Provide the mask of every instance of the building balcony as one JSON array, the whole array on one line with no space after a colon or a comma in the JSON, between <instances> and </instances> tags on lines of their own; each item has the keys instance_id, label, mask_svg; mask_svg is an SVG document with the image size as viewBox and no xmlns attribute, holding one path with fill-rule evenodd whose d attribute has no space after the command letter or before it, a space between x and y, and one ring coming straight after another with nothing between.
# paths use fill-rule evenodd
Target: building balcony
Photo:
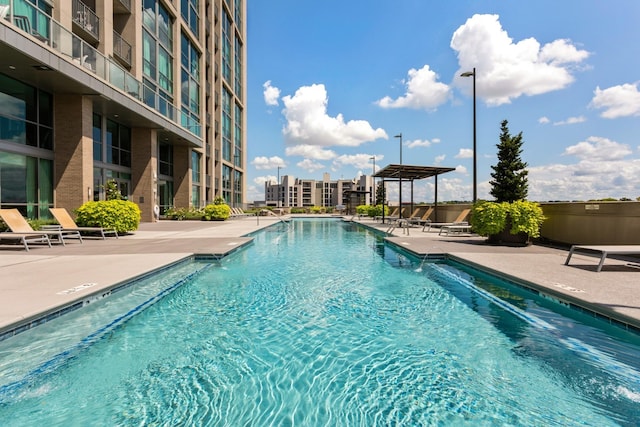
<instances>
[{"instance_id":1,"label":"building balcony","mask_svg":"<svg viewBox=\"0 0 640 427\"><path fill-rule=\"evenodd\" d=\"M114 0L113 3L113 12L116 14L131 14L131 0Z\"/></svg>"},{"instance_id":2,"label":"building balcony","mask_svg":"<svg viewBox=\"0 0 640 427\"><path fill-rule=\"evenodd\" d=\"M96 13L80 0L73 0L72 6L73 20L74 26L95 40L92 41L99 41L99 34L100 20Z\"/></svg>"},{"instance_id":3,"label":"building balcony","mask_svg":"<svg viewBox=\"0 0 640 427\"><path fill-rule=\"evenodd\" d=\"M121 35L115 31L113 33L113 40L114 46L113 48L114 54L127 68L131 68L132 51L132 47L127 41L123 39Z\"/></svg>"},{"instance_id":4,"label":"building balcony","mask_svg":"<svg viewBox=\"0 0 640 427\"><path fill-rule=\"evenodd\" d=\"M36 7L24 0L0 0L0 10L3 14L2 25L11 25L49 48L61 58L117 88L136 100L147 105L172 122L197 137L201 137L202 127L197 119L190 117L175 106L169 103L157 93L146 86L122 66L116 59L105 56L84 39L77 34L73 33ZM74 26L79 25L76 19L79 15L74 13ZM123 60L126 59L126 47L122 52ZM84 6L79 0L74 0L74 8L77 2ZM20 46L14 48L20 51ZM8 10L2 6L9 6ZM97 26L99 21L95 21Z\"/></svg>"}]
</instances>

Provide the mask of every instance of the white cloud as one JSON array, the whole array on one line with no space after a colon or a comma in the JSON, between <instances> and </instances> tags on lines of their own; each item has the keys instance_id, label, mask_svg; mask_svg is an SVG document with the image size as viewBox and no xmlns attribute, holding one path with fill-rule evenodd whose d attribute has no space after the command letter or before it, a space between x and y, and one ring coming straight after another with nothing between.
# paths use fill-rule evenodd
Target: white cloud
<instances>
[{"instance_id":1,"label":"white cloud","mask_svg":"<svg viewBox=\"0 0 640 427\"><path fill-rule=\"evenodd\" d=\"M462 148L464 149L459 149L459 150L458 154L453 157L455 158L472 158L473 156L473 150L471 149L466 149Z\"/></svg>"},{"instance_id":2,"label":"white cloud","mask_svg":"<svg viewBox=\"0 0 640 427\"><path fill-rule=\"evenodd\" d=\"M277 87L271 86L271 81L269 80L263 84L264 91L263 93L264 99L266 104L270 106L277 106L281 91Z\"/></svg>"},{"instance_id":3,"label":"white cloud","mask_svg":"<svg viewBox=\"0 0 640 427\"><path fill-rule=\"evenodd\" d=\"M477 95L483 98L488 105L502 105L523 95L536 95L564 88L573 82L572 67L588 58L589 52L577 49L569 40L561 39L553 41L541 47L539 42L533 38L528 38L515 43L500 24L498 15L482 15L476 14L454 32L450 45L457 53L460 66L458 74L476 68L476 87ZM462 86L463 77L457 77L457 83ZM471 85L465 82L464 85L470 89Z\"/></svg>"},{"instance_id":4,"label":"white cloud","mask_svg":"<svg viewBox=\"0 0 640 427\"><path fill-rule=\"evenodd\" d=\"M435 160L435 164L438 165L442 163L445 160L446 156L447 155L438 155L440 156L436 156L434 162Z\"/></svg>"},{"instance_id":5,"label":"white cloud","mask_svg":"<svg viewBox=\"0 0 640 427\"><path fill-rule=\"evenodd\" d=\"M538 123L542 124L546 124L550 123L550 119L544 116L538 119Z\"/></svg>"},{"instance_id":6,"label":"white cloud","mask_svg":"<svg viewBox=\"0 0 640 427\"><path fill-rule=\"evenodd\" d=\"M604 109L600 116L604 118L613 119L621 117L636 116L640 116L640 93L638 90L638 83L634 84L626 84L615 86L602 90L598 87L595 89L593 98L589 105L594 108L600 109Z\"/></svg>"},{"instance_id":7,"label":"white cloud","mask_svg":"<svg viewBox=\"0 0 640 427\"><path fill-rule=\"evenodd\" d=\"M637 178L640 174L640 158L629 161L610 161L604 162L597 160L583 160L575 164L553 164L528 168L529 174L529 200L550 201L549 195L553 194L553 200L587 200L611 197L616 198L627 197L633 199L640 196L640 191L637 185Z\"/></svg>"},{"instance_id":8,"label":"white cloud","mask_svg":"<svg viewBox=\"0 0 640 427\"><path fill-rule=\"evenodd\" d=\"M278 166L282 167L286 166L286 165L283 159L277 156L273 156L268 158L264 156L260 156L255 158L250 162L255 168L259 170L274 169L278 167Z\"/></svg>"},{"instance_id":9,"label":"white cloud","mask_svg":"<svg viewBox=\"0 0 640 427\"><path fill-rule=\"evenodd\" d=\"M272 175L266 175L268 176L263 176L254 178L253 181L254 183L263 187L266 182L272 182L277 183L277 177Z\"/></svg>"},{"instance_id":10,"label":"white cloud","mask_svg":"<svg viewBox=\"0 0 640 427\"><path fill-rule=\"evenodd\" d=\"M440 142L440 139L436 138L435 138L430 141L428 140L418 140L408 141L404 143L408 148L423 147L429 147L434 144Z\"/></svg>"},{"instance_id":11,"label":"white cloud","mask_svg":"<svg viewBox=\"0 0 640 427\"><path fill-rule=\"evenodd\" d=\"M455 172L461 174L465 174L465 176L468 172L467 168L466 167L462 165L457 165L455 169Z\"/></svg>"},{"instance_id":12,"label":"white cloud","mask_svg":"<svg viewBox=\"0 0 640 427\"><path fill-rule=\"evenodd\" d=\"M609 161L620 160L633 152L627 145L618 143L602 137L590 136L587 140L566 148L563 154L575 156L581 159L596 162L602 161L606 162Z\"/></svg>"},{"instance_id":13,"label":"white cloud","mask_svg":"<svg viewBox=\"0 0 640 427\"><path fill-rule=\"evenodd\" d=\"M576 117L571 117L565 120L556 122L553 123L554 126L575 124L586 122L586 118L583 116L580 116Z\"/></svg>"},{"instance_id":14,"label":"white cloud","mask_svg":"<svg viewBox=\"0 0 640 427\"><path fill-rule=\"evenodd\" d=\"M372 164L371 155L367 154L357 154L353 155L342 155L337 157L333 162L333 166L334 170L339 170L345 166L352 166L356 168L363 169L367 169L372 170ZM380 155L375 157L377 161L382 160L385 156ZM379 169L377 164L375 168Z\"/></svg>"},{"instance_id":15,"label":"white cloud","mask_svg":"<svg viewBox=\"0 0 640 427\"><path fill-rule=\"evenodd\" d=\"M338 155L334 151L325 149L316 146L310 145L303 144L285 148L285 154L288 156L299 156L311 159L320 160L329 160L334 158Z\"/></svg>"},{"instance_id":16,"label":"white cloud","mask_svg":"<svg viewBox=\"0 0 640 427\"><path fill-rule=\"evenodd\" d=\"M312 173L318 170L321 170L325 168L323 164L315 162L309 159L304 159L304 160L297 163L296 166L307 171L307 172Z\"/></svg>"},{"instance_id":17,"label":"white cloud","mask_svg":"<svg viewBox=\"0 0 640 427\"><path fill-rule=\"evenodd\" d=\"M288 144L302 144L318 146L358 146L366 142L373 141L380 138L389 139L386 133L382 128L375 129L365 120L353 120L346 122L341 114L331 118L327 113L328 98L325 86L321 84L312 84L314 85L300 87L292 97L288 95L282 98L285 107L283 112L288 122L283 130Z\"/></svg>"},{"instance_id":18,"label":"white cloud","mask_svg":"<svg viewBox=\"0 0 640 427\"><path fill-rule=\"evenodd\" d=\"M375 103L382 108L406 108L430 110L434 110L439 106L446 102L450 97L450 89L448 85L437 81L438 75L430 69L429 65L424 65L420 70L412 69L408 70L408 80L406 83L406 94L394 100L388 96L381 99Z\"/></svg>"}]
</instances>

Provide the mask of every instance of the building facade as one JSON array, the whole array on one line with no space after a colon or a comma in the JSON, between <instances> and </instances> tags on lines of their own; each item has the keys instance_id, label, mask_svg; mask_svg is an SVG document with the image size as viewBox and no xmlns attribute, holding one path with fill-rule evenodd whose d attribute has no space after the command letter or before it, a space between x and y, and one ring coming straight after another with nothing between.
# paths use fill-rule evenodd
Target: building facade
<instances>
[{"instance_id":1,"label":"building facade","mask_svg":"<svg viewBox=\"0 0 640 427\"><path fill-rule=\"evenodd\" d=\"M0 208L17 208L28 218L49 218L49 207L64 207L71 211L88 201L104 199L104 184L113 179L124 196L140 206L143 221L152 221L157 208L161 213L169 207L201 207L220 196L233 206L245 205L246 122L246 0L0 0Z\"/></svg>"},{"instance_id":2,"label":"building facade","mask_svg":"<svg viewBox=\"0 0 640 427\"><path fill-rule=\"evenodd\" d=\"M332 207L359 204L373 204L373 199L375 192L373 177L365 175L349 180L331 180L330 174L324 172L322 180L302 179L289 175L281 176L281 182L265 182L265 202L267 206L276 207L300 208L317 207Z\"/></svg>"}]
</instances>

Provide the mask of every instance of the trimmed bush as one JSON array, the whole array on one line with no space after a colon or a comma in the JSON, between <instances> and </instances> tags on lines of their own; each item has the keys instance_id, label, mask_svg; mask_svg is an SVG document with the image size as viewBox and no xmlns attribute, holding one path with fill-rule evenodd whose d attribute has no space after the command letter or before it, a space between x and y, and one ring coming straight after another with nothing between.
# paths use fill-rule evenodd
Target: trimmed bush
<instances>
[{"instance_id":1,"label":"trimmed bush","mask_svg":"<svg viewBox=\"0 0 640 427\"><path fill-rule=\"evenodd\" d=\"M512 203L504 202L480 202L474 205L472 213L472 222L473 230L480 235L485 236L489 236L497 234L506 229L509 222L510 227L509 232L514 235L522 232L531 238L536 238L540 236L540 226L544 222L545 218L542 210L538 204L534 202L524 201L516 201Z\"/></svg>"},{"instance_id":2,"label":"trimmed bush","mask_svg":"<svg viewBox=\"0 0 640 427\"><path fill-rule=\"evenodd\" d=\"M109 200L107 201L91 201L84 204L75 211L77 216L76 223L80 226L111 228L115 228L119 234L133 231L138 229L141 217L141 212L137 204L130 201L122 200Z\"/></svg>"},{"instance_id":3,"label":"trimmed bush","mask_svg":"<svg viewBox=\"0 0 640 427\"><path fill-rule=\"evenodd\" d=\"M166 219L177 220L201 220L203 217L203 211L200 209L192 207L188 208L179 208L171 207L166 210L164 215Z\"/></svg>"},{"instance_id":4,"label":"trimmed bush","mask_svg":"<svg viewBox=\"0 0 640 427\"><path fill-rule=\"evenodd\" d=\"M214 204L209 204L205 206L203 215L202 219L207 221L216 220L225 220L229 218L231 214L231 210L229 206L225 204L218 204L212 203Z\"/></svg>"}]
</instances>

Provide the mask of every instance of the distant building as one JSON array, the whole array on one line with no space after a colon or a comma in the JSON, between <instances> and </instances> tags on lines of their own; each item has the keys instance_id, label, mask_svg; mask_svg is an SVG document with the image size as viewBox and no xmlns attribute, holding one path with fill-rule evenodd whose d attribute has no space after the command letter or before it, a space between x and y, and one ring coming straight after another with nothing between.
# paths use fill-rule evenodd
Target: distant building
<instances>
[{"instance_id":1,"label":"distant building","mask_svg":"<svg viewBox=\"0 0 640 427\"><path fill-rule=\"evenodd\" d=\"M122 194L139 205L143 221L153 221L155 205L163 212L167 207L200 207L220 196L232 205L239 206L245 203L246 125L246 0L4 0L0 5L0 208L18 208L23 215L32 218L49 218L48 207L63 207L73 211L87 201L104 199L104 183L115 179Z\"/></svg>"},{"instance_id":2,"label":"distant building","mask_svg":"<svg viewBox=\"0 0 640 427\"><path fill-rule=\"evenodd\" d=\"M319 207L353 206L355 204L372 204L375 196L375 190L372 177L365 175L349 180L330 180L330 173L324 173L322 180L303 179L288 175L283 176L280 183L271 181L265 183L265 202L267 206L276 207L294 207L301 208L318 206Z\"/></svg>"}]
</instances>

